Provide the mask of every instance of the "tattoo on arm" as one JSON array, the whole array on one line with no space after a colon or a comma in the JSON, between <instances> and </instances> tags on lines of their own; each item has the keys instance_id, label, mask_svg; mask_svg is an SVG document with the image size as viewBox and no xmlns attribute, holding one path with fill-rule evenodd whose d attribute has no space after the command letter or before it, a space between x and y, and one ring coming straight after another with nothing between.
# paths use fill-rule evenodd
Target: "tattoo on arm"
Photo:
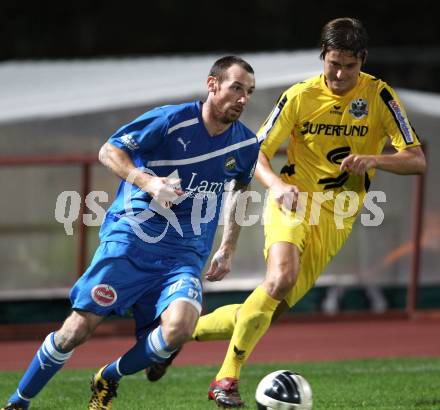
<instances>
[{"instance_id":1,"label":"tattoo on arm","mask_svg":"<svg viewBox=\"0 0 440 410\"><path fill-rule=\"evenodd\" d=\"M232 181L232 188L228 195L226 203L225 214L225 222L222 241L222 246L226 246L227 248L234 249L236 245L241 228L240 220L237 223L236 216L236 209L242 193L248 190L249 185L244 185L237 181Z\"/></svg>"}]
</instances>

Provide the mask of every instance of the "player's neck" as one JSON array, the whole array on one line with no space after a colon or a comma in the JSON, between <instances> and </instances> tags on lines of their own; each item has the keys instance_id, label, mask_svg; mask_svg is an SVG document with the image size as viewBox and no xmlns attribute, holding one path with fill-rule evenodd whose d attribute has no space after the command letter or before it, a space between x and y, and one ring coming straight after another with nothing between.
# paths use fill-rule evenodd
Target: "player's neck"
<instances>
[{"instance_id":1,"label":"player's neck","mask_svg":"<svg viewBox=\"0 0 440 410\"><path fill-rule=\"evenodd\" d=\"M211 137L215 137L217 135L221 134L227 130L233 123L226 123L220 120L218 114L217 116L213 106L209 102L205 102L202 106L202 118L206 129Z\"/></svg>"}]
</instances>

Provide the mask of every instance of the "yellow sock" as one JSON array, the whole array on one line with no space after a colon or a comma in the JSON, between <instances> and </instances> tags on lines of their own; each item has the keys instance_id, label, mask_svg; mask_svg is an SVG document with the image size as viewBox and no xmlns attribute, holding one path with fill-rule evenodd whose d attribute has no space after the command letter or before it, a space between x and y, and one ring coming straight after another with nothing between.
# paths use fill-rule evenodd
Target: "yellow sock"
<instances>
[{"instance_id":1,"label":"yellow sock","mask_svg":"<svg viewBox=\"0 0 440 410\"><path fill-rule=\"evenodd\" d=\"M239 317L235 326L225 359L221 368L216 377L216 381L227 377L231 377L239 379L241 367L247 359L260 339L265 333L270 325L273 314L280 302L268 295L263 288L257 287L246 300L240 309Z\"/></svg>"},{"instance_id":2,"label":"yellow sock","mask_svg":"<svg viewBox=\"0 0 440 410\"><path fill-rule=\"evenodd\" d=\"M206 315L201 316L199 319L192 337L193 340L201 341L218 340L226 340L230 339L233 333L236 320L236 311L240 308L241 304L233 304L221 307Z\"/></svg>"}]
</instances>

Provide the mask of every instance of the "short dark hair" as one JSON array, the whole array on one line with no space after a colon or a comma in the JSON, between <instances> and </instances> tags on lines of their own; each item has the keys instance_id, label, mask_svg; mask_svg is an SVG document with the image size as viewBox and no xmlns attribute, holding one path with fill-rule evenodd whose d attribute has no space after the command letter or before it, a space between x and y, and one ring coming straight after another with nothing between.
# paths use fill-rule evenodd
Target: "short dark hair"
<instances>
[{"instance_id":1,"label":"short dark hair","mask_svg":"<svg viewBox=\"0 0 440 410\"><path fill-rule=\"evenodd\" d=\"M254 71L250 64L241 58L236 56L225 56L215 61L209 72L209 76L212 76L216 78L221 82L223 81L224 77L224 73L233 65L238 65L251 74L254 74Z\"/></svg>"},{"instance_id":2,"label":"short dark hair","mask_svg":"<svg viewBox=\"0 0 440 410\"><path fill-rule=\"evenodd\" d=\"M329 21L323 28L321 34L321 42L320 40L321 52L320 56L323 60L327 52L331 50L341 50L353 52L354 57L361 58L363 63L365 63L367 55L367 51L368 35L361 21L355 18L347 17L339 18Z\"/></svg>"}]
</instances>

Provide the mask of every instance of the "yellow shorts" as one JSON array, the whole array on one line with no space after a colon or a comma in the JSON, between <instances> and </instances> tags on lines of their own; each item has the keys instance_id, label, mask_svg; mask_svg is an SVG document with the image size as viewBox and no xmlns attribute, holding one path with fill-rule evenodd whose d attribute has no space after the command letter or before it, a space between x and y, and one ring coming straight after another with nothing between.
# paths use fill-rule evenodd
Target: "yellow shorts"
<instances>
[{"instance_id":1,"label":"yellow shorts","mask_svg":"<svg viewBox=\"0 0 440 410\"><path fill-rule=\"evenodd\" d=\"M290 292L286 295L285 300L290 307L296 304L312 287L327 265L339 251L351 232L355 217L343 219L343 229L337 229L333 213L322 207L318 223L313 225L308 222L308 218L299 219L295 213L279 209L274 200L269 197L264 214L264 220L265 242L264 255L266 259L270 248L276 242L288 242L297 246L300 252L300 268L296 283Z\"/></svg>"}]
</instances>

